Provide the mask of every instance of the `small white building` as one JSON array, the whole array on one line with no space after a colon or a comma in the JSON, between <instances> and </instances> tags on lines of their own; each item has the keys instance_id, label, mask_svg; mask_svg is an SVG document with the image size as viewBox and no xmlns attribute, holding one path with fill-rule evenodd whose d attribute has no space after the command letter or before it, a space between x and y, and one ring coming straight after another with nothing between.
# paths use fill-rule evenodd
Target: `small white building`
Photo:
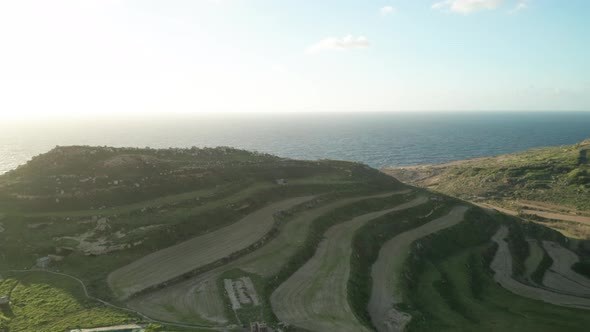
<instances>
[{"instance_id":1,"label":"small white building","mask_svg":"<svg viewBox=\"0 0 590 332\"><path fill-rule=\"evenodd\" d=\"M264 322L253 322L251 323L250 324L250 332L270 332L270 330L266 323Z\"/></svg>"},{"instance_id":2,"label":"small white building","mask_svg":"<svg viewBox=\"0 0 590 332\"><path fill-rule=\"evenodd\" d=\"M36 264L37 267L41 268L45 268L49 267L49 266L51 262L51 258L47 256L46 257L42 257L37 259Z\"/></svg>"},{"instance_id":3,"label":"small white building","mask_svg":"<svg viewBox=\"0 0 590 332\"><path fill-rule=\"evenodd\" d=\"M70 332L141 332L145 331L144 327L141 326L136 324L129 324L127 325L122 325L106 327L92 328L82 329L78 329L70 330Z\"/></svg>"}]
</instances>

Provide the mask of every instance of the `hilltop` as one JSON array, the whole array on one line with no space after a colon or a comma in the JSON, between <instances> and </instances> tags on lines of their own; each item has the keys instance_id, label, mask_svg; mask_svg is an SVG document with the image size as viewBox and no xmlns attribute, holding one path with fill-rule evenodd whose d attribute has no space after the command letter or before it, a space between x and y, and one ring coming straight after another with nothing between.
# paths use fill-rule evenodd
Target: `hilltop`
<instances>
[{"instance_id":1,"label":"hilltop","mask_svg":"<svg viewBox=\"0 0 590 332\"><path fill-rule=\"evenodd\" d=\"M178 149L122 148L77 146L57 147L49 152L35 157L26 164L0 176L0 202L6 210L53 211L99 209L144 201L168 195L182 194L195 188L212 192L231 191L260 182L271 183L284 178L294 181L312 178L322 178L324 182L335 181L356 181L364 176L380 178L375 172L360 164L334 161L303 161L281 158L267 154L246 151L227 147Z\"/></svg>"},{"instance_id":2,"label":"hilltop","mask_svg":"<svg viewBox=\"0 0 590 332\"><path fill-rule=\"evenodd\" d=\"M590 238L590 155L590 139L574 145L540 148L513 154L459 161L443 164L384 168L382 171L404 182L433 190L489 207L493 207L507 213L542 222L560 221L549 225L570 235L581 238Z\"/></svg>"}]
</instances>

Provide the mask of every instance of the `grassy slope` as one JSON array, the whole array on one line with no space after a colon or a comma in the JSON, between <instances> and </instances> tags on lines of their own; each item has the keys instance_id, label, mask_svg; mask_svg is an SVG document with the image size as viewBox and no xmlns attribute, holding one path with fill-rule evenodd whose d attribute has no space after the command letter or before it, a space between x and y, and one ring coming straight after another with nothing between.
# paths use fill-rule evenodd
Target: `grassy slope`
<instances>
[{"instance_id":1,"label":"grassy slope","mask_svg":"<svg viewBox=\"0 0 590 332\"><path fill-rule=\"evenodd\" d=\"M408 327L408 331L537 331L585 331L590 320L586 311L559 307L517 296L504 289L495 283L487 267L494 252L494 247L490 245L489 238L494 232L499 222L513 223L509 220L490 217L476 210L469 214L466 222L427 238L414 245L412 257L406 264L405 275L407 276L404 287L405 309L412 313L413 319ZM524 229L528 236L541 235L537 232Z\"/></svg>"},{"instance_id":2,"label":"grassy slope","mask_svg":"<svg viewBox=\"0 0 590 332\"><path fill-rule=\"evenodd\" d=\"M433 189L459 198L471 200L475 199L484 200L531 200L562 205L581 210L590 210L590 176L586 150L590 150L590 139L581 143L569 146L543 148L502 156L469 160L439 165L428 165L417 167L388 168L383 171L404 181Z\"/></svg>"},{"instance_id":3,"label":"grassy slope","mask_svg":"<svg viewBox=\"0 0 590 332\"><path fill-rule=\"evenodd\" d=\"M78 283L62 277L40 272L33 272L22 274L14 274L0 284L0 293L11 293L11 306L0 313L0 331L3 331L2 326L12 332L22 331L57 332L62 332L72 328L114 325L137 321L137 318L113 309L98 305L96 302L85 299L83 292Z\"/></svg>"}]
</instances>

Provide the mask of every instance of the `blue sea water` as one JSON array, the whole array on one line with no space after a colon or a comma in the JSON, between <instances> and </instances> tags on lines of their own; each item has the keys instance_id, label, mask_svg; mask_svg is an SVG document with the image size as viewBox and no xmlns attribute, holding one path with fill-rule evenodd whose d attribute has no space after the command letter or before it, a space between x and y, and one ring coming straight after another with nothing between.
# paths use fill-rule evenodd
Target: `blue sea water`
<instances>
[{"instance_id":1,"label":"blue sea water","mask_svg":"<svg viewBox=\"0 0 590 332\"><path fill-rule=\"evenodd\" d=\"M0 174L23 164L33 156L47 151L57 145L93 145L149 147L157 148L201 146L230 146L275 154L280 156L301 159L334 159L360 161L374 167L441 163L476 157L496 155L520 151L535 147L571 144L590 138L590 112L523 112L403 113L360 113L249 114L189 115L136 117L57 119L50 121L34 121L15 123L8 121L0 122Z\"/></svg>"}]
</instances>

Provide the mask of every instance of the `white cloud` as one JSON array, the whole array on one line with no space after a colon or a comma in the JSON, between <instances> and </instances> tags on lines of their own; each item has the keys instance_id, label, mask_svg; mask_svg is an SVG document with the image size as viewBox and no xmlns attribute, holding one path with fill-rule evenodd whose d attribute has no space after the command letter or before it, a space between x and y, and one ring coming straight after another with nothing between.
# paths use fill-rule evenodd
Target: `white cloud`
<instances>
[{"instance_id":1,"label":"white cloud","mask_svg":"<svg viewBox=\"0 0 590 332\"><path fill-rule=\"evenodd\" d=\"M514 8L508 13L513 14L514 14L520 11L528 8L528 6L527 2L523 1L519 1Z\"/></svg>"},{"instance_id":2,"label":"white cloud","mask_svg":"<svg viewBox=\"0 0 590 332\"><path fill-rule=\"evenodd\" d=\"M447 10L458 13L464 14L468 14L479 11L486 10L493 10L497 8L504 0L443 0L432 5L431 8L437 10Z\"/></svg>"},{"instance_id":3,"label":"white cloud","mask_svg":"<svg viewBox=\"0 0 590 332\"><path fill-rule=\"evenodd\" d=\"M337 38L331 37L323 39L318 42L311 45L306 49L306 54L314 54L325 51L334 50L346 50L366 48L369 47L370 43L366 37L362 36L355 37L351 35L348 35L342 38Z\"/></svg>"},{"instance_id":4,"label":"white cloud","mask_svg":"<svg viewBox=\"0 0 590 332\"><path fill-rule=\"evenodd\" d=\"M389 6L385 6L380 9L380 13L383 17L384 16L391 14L395 12L395 8L391 6L387 5Z\"/></svg>"}]
</instances>

